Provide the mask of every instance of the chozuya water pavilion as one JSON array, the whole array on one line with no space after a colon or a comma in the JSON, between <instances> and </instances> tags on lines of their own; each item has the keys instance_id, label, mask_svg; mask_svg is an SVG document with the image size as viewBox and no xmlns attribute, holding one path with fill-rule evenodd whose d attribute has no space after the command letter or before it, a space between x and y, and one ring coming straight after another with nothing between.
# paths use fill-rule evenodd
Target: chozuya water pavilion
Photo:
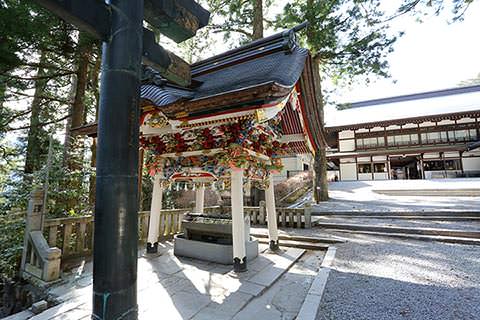
<instances>
[{"instance_id":1,"label":"chozuya water pavilion","mask_svg":"<svg viewBox=\"0 0 480 320\"><path fill-rule=\"evenodd\" d=\"M202 213L205 188L230 187L231 192L233 259L234 270L239 272L247 269L245 241L249 234L245 235L243 209L243 191L247 183L266 190L266 206L270 248L274 250L279 248L272 173L282 168L281 156L288 154L313 153L318 149L321 138L320 124L321 118L315 102L315 89L309 52L297 45L295 28L254 42L192 65L192 85L188 89L173 85L151 70L145 70L141 91L141 146L146 152L146 165L154 180L148 236L147 252L157 252L162 191L179 183L196 191L196 212Z\"/></svg>"}]
</instances>

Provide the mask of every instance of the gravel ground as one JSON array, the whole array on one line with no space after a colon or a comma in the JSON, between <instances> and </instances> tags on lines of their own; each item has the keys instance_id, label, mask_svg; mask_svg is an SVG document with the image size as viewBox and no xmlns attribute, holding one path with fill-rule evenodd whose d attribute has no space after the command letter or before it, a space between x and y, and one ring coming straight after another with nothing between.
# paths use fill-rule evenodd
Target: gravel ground
<instances>
[{"instance_id":1,"label":"gravel ground","mask_svg":"<svg viewBox=\"0 0 480 320\"><path fill-rule=\"evenodd\" d=\"M347 243L338 245L337 253L322 300L317 320L332 319L364 319L368 320L383 319L480 319L480 247L476 246L417 241L413 240L409 241L363 235L351 235Z\"/></svg>"}]
</instances>

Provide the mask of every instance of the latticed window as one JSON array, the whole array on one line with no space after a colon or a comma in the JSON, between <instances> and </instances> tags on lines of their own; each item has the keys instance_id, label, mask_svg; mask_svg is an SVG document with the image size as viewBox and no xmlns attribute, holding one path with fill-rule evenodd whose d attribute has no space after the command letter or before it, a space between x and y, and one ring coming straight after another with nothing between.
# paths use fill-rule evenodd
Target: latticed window
<instances>
[{"instance_id":1,"label":"latticed window","mask_svg":"<svg viewBox=\"0 0 480 320\"><path fill-rule=\"evenodd\" d=\"M384 163L375 163L374 166L374 172L377 173L383 173L387 171L386 168L386 164Z\"/></svg>"},{"instance_id":2,"label":"latticed window","mask_svg":"<svg viewBox=\"0 0 480 320\"><path fill-rule=\"evenodd\" d=\"M372 172L372 168L371 164L358 164L358 173L370 173Z\"/></svg>"}]
</instances>

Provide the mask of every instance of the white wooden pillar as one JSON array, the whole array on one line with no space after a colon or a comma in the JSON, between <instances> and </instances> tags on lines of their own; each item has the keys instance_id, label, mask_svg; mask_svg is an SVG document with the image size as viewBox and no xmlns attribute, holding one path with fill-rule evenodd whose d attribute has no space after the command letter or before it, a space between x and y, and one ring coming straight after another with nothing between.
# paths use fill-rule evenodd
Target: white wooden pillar
<instances>
[{"instance_id":1,"label":"white wooden pillar","mask_svg":"<svg viewBox=\"0 0 480 320\"><path fill-rule=\"evenodd\" d=\"M203 184L196 189L195 198L195 212L198 213L203 213L204 211L204 201L205 187Z\"/></svg>"},{"instance_id":2,"label":"white wooden pillar","mask_svg":"<svg viewBox=\"0 0 480 320\"><path fill-rule=\"evenodd\" d=\"M244 169L238 168L233 168L230 170L231 176L231 196L232 218L232 227L233 249L233 263L235 272L243 272L247 270L246 250L245 241L244 207L243 204L243 179Z\"/></svg>"},{"instance_id":3,"label":"white wooden pillar","mask_svg":"<svg viewBox=\"0 0 480 320\"><path fill-rule=\"evenodd\" d=\"M149 224L147 242L147 253L154 253L158 252L159 224L160 226L160 212L162 208L162 204L163 190L161 183L162 172L159 172L155 174L154 180L151 204Z\"/></svg>"},{"instance_id":4,"label":"white wooden pillar","mask_svg":"<svg viewBox=\"0 0 480 320\"><path fill-rule=\"evenodd\" d=\"M275 250L279 249L278 233L277 220L276 207L275 202L274 191L273 174L269 172L268 183L269 181L268 187L265 191L265 196L267 216L267 221L269 237L269 246L271 250Z\"/></svg>"}]
</instances>

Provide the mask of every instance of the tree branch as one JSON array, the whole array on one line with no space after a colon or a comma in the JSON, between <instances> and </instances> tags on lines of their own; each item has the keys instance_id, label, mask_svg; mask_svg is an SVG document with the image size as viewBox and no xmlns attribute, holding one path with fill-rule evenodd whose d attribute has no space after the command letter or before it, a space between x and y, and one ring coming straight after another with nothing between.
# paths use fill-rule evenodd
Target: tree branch
<instances>
[{"instance_id":1,"label":"tree branch","mask_svg":"<svg viewBox=\"0 0 480 320\"><path fill-rule=\"evenodd\" d=\"M41 127L42 127L47 125L60 122L66 119L72 115L70 114L67 115L61 118L54 120L48 122L40 123L36 126ZM21 130L28 129L32 126L23 126L25 127L11 128L7 128L6 131L16 131Z\"/></svg>"},{"instance_id":2,"label":"tree branch","mask_svg":"<svg viewBox=\"0 0 480 320\"><path fill-rule=\"evenodd\" d=\"M42 80L47 79L47 80L59 77L61 77L73 74L76 73L73 71L68 71L70 72L57 73L49 75L32 77L24 77L12 75L6 73L0 74L8 79L27 80L34 80L34 81L38 80Z\"/></svg>"},{"instance_id":3,"label":"tree branch","mask_svg":"<svg viewBox=\"0 0 480 320\"><path fill-rule=\"evenodd\" d=\"M71 102L72 101L57 98L49 96L43 95L31 95L23 93L17 92L12 92L11 95L17 95L26 97L31 98L36 98L43 99L51 101L55 101L66 104L70 104Z\"/></svg>"}]
</instances>

